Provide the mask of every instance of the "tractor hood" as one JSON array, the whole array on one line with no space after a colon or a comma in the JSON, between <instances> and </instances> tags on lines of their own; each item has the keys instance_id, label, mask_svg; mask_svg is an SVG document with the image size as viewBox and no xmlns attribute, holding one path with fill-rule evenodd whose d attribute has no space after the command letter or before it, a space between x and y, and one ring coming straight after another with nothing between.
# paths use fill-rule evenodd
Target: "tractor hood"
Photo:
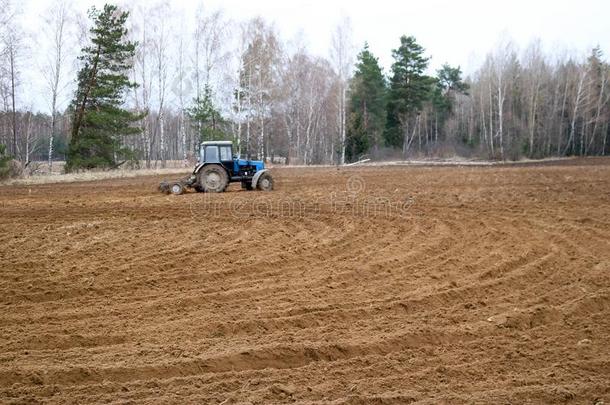
<instances>
[{"instance_id":1,"label":"tractor hood","mask_svg":"<svg viewBox=\"0 0 610 405\"><path fill-rule=\"evenodd\" d=\"M265 168L264 162L263 161L253 160L241 159L237 159L236 161L239 166L253 166L256 168L256 172Z\"/></svg>"}]
</instances>

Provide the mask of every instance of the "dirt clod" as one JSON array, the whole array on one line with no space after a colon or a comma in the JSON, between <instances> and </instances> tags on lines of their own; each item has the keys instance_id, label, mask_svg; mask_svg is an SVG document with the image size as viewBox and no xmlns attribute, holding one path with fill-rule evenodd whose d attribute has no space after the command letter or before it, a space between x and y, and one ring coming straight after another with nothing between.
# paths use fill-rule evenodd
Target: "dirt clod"
<instances>
[{"instance_id":1,"label":"dirt clod","mask_svg":"<svg viewBox=\"0 0 610 405\"><path fill-rule=\"evenodd\" d=\"M273 393L278 394L283 394L291 396L295 394L297 389L295 385L289 384L274 384L270 389Z\"/></svg>"}]
</instances>

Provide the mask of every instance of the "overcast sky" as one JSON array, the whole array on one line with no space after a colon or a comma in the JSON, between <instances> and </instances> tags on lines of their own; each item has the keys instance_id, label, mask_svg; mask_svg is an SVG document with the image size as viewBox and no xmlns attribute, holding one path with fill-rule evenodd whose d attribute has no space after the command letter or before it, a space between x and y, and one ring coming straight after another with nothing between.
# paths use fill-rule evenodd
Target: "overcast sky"
<instances>
[{"instance_id":1,"label":"overcast sky","mask_svg":"<svg viewBox=\"0 0 610 405\"><path fill-rule=\"evenodd\" d=\"M534 38L540 38L547 49L564 49L583 52L599 43L606 54L610 51L610 0L514 0L510 1L476 0L453 1L449 0L401 0L397 1L383 0L207 0L202 3L208 7L224 9L227 15L237 21L260 15L274 22L286 40L302 31L313 52L324 56L328 51L331 32L342 16L349 16L352 22L355 41L359 50L365 39L386 67L391 64L390 50L395 48L401 34L414 35L433 57L433 64L439 65L446 61L455 65L462 65L465 69L472 68L485 53L491 49L501 35L507 34L523 47ZM173 0L172 5L193 12L200 0ZM35 14L47 4L44 0L28 0L31 9ZM77 5L84 10L92 4L103 5L104 1L78 0Z\"/></svg>"},{"instance_id":2,"label":"overcast sky","mask_svg":"<svg viewBox=\"0 0 610 405\"><path fill-rule=\"evenodd\" d=\"M463 67L467 70L475 69L484 55L491 49L501 36L506 34L523 46L535 38L540 38L547 49L557 48L583 52L599 43L607 55L610 50L610 0L604 0L514 0L510 1L478 0L414 0L298 0L294 1L278 0L253 1L233 0L209 0L208 4L222 6L228 14L240 19L260 15L275 21L284 36L291 36L302 28L313 51L322 54L328 52L330 33L343 14L352 20L355 40L359 49L365 40L387 68L391 65L391 49L395 48L402 34L414 35L432 57L432 65L438 66L445 62ZM180 5L191 8L194 2L181 0Z\"/></svg>"},{"instance_id":3,"label":"overcast sky","mask_svg":"<svg viewBox=\"0 0 610 405\"><path fill-rule=\"evenodd\" d=\"M387 73L391 64L391 50L397 46L401 34L414 35L432 59L431 64L432 71L447 61L450 65L460 65L466 73L471 73L479 66L486 53L490 51L502 36L509 36L520 48L539 37L546 51L559 53L567 51L573 54L584 54L597 44L601 46L607 59L610 52L610 0L581 0L577 1L559 0L515 0L509 1L463 0L459 1L425 0L414 1L408 0L291 0L208 0L203 2L206 8L222 8L227 16L238 21L259 15L274 23L285 41L289 40L301 31L311 52L324 56L328 55L331 34L335 26L345 15L351 19L355 44L358 51L367 40L373 52L379 57ZM26 0L25 14L32 25L36 23L34 18L48 5L46 0ZM172 4L175 9L184 9L189 16L193 15L199 0L173 0ZM77 0L76 6L84 11L93 4L103 5L104 1L92 0Z\"/></svg>"}]
</instances>

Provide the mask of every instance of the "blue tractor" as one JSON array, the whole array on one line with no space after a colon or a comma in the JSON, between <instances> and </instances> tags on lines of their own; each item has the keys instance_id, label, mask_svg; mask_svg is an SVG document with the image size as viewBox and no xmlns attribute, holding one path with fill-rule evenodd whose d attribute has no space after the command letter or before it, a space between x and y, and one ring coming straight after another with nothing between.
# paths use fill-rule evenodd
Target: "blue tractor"
<instances>
[{"instance_id":1,"label":"blue tractor","mask_svg":"<svg viewBox=\"0 0 610 405\"><path fill-rule=\"evenodd\" d=\"M192 188L199 192L206 192L215 193L224 191L230 182L241 182L242 188L248 190L272 191L273 187L273 179L270 173L266 168L263 161L250 160L242 159L233 154L232 141L207 141L201 143L198 163L189 177L181 180L171 182L163 181L158 188L163 192L178 195L184 193L187 188Z\"/></svg>"}]
</instances>

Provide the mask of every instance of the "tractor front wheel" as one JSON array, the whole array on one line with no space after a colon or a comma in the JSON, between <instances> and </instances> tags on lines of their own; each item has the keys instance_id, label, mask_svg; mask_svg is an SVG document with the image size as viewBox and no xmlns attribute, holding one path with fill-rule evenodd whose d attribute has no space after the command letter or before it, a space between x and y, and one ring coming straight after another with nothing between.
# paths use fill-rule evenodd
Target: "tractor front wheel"
<instances>
[{"instance_id":1,"label":"tractor front wheel","mask_svg":"<svg viewBox=\"0 0 610 405\"><path fill-rule=\"evenodd\" d=\"M224 167L216 164L205 165L199 172L197 179L198 185L205 192L223 192L228 185L229 181L228 175Z\"/></svg>"},{"instance_id":2,"label":"tractor front wheel","mask_svg":"<svg viewBox=\"0 0 610 405\"><path fill-rule=\"evenodd\" d=\"M258 180L257 185L257 189L263 191L269 191L273 190L273 180L271 175L267 172L266 172L262 174Z\"/></svg>"}]
</instances>

